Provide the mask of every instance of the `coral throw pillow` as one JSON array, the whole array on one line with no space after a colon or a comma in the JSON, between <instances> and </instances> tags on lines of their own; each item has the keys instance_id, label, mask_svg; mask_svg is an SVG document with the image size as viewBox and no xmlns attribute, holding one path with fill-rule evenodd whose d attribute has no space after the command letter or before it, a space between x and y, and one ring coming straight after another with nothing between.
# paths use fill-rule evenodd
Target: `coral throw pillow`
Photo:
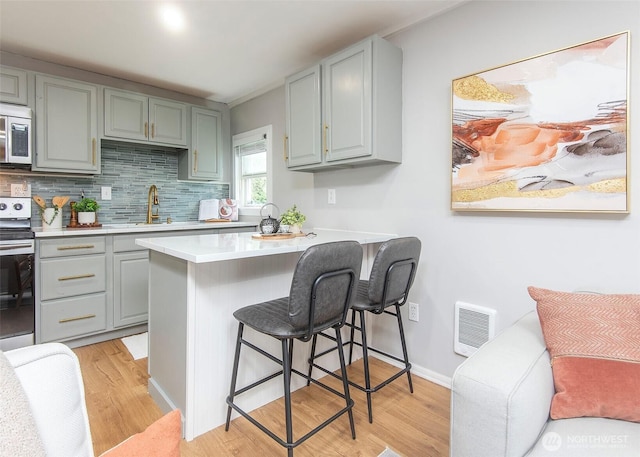
<instances>
[{"instance_id":1,"label":"coral throw pillow","mask_svg":"<svg viewBox=\"0 0 640 457\"><path fill-rule=\"evenodd\" d=\"M102 454L100 457L131 457L135 456L156 457L180 457L180 443L182 435L181 428L181 418L180 411L176 409L161 418L152 424L143 432L134 435L118 445Z\"/></svg>"},{"instance_id":2,"label":"coral throw pillow","mask_svg":"<svg viewBox=\"0 0 640 457\"><path fill-rule=\"evenodd\" d=\"M550 353L556 393L552 401L550 414L553 419L590 416L612 418L640 422L640 295L628 294L605 295L586 293L569 293L529 287L529 294L537 303L537 309L546 345Z\"/></svg>"}]
</instances>

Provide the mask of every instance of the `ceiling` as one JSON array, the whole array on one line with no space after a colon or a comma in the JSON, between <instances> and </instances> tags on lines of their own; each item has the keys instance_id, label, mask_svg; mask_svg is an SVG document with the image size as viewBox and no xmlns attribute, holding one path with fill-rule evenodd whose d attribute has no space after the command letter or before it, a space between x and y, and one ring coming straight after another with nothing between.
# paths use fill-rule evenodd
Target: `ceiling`
<instances>
[{"instance_id":1,"label":"ceiling","mask_svg":"<svg viewBox=\"0 0 640 457\"><path fill-rule=\"evenodd\" d=\"M233 104L282 84L285 77L373 33L385 36L463 3L468 0L373 0L286 0L178 0L165 2L148 0L0 0L0 50L152 85L220 102ZM160 20L160 8L168 5L177 8L183 18L183 29L169 30Z\"/></svg>"}]
</instances>

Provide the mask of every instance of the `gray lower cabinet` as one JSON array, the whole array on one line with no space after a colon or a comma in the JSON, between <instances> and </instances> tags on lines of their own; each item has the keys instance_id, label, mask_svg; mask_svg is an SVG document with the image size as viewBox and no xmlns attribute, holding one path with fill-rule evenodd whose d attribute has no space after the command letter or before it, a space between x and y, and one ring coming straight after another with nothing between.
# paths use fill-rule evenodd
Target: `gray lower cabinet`
<instances>
[{"instance_id":1,"label":"gray lower cabinet","mask_svg":"<svg viewBox=\"0 0 640 457\"><path fill-rule=\"evenodd\" d=\"M113 327L121 327L141 323L146 323L148 318L148 311L149 257L148 250L135 244L135 239L140 235L113 235Z\"/></svg>"},{"instance_id":2,"label":"gray lower cabinet","mask_svg":"<svg viewBox=\"0 0 640 457\"><path fill-rule=\"evenodd\" d=\"M69 237L43 240L37 242L38 267L36 271L36 302L41 304L36 312L36 343L65 340L106 330L107 326L107 260L105 235L96 237Z\"/></svg>"},{"instance_id":3,"label":"gray lower cabinet","mask_svg":"<svg viewBox=\"0 0 640 457\"><path fill-rule=\"evenodd\" d=\"M36 343L63 341L72 347L102 341L145 331L148 318L149 294L149 251L135 243L136 238L199 235L219 233L255 232L256 226L239 228L221 228L128 234L111 234L100 236L66 236L58 238L36 238Z\"/></svg>"}]
</instances>

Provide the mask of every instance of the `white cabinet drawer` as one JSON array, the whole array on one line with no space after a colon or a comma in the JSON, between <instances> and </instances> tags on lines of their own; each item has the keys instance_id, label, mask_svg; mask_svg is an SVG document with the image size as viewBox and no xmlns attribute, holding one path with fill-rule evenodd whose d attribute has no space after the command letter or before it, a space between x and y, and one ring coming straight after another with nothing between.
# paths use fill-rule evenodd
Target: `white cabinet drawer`
<instances>
[{"instance_id":1,"label":"white cabinet drawer","mask_svg":"<svg viewBox=\"0 0 640 457\"><path fill-rule=\"evenodd\" d=\"M40 287L40 297L42 301L98 292L104 292L106 288L106 262L105 255L74 257L58 259L45 259L40 262L40 276L41 280Z\"/></svg>"},{"instance_id":2,"label":"white cabinet drawer","mask_svg":"<svg viewBox=\"0 0 640 457\"><path fill-rule=\"evenodd\" d=\"M106 292L90 295L46 302L41 303L41 342L56 341L106 330Z\"/></svg>"},{"instance_id":3,"label":"white cabinet drawer","mask_svg":"<svg viewBox=\"0 0 640 457\"><path fill-rule=\"evenodd\" d=\"M39 244L39 256L41 259L45 258L58 257L77 256L91 254L106 253L106 240L104 236L97 236L95 237L75 237L71 239L59 238L47 240L42 240Z\"/></svg>"}]
</instances>

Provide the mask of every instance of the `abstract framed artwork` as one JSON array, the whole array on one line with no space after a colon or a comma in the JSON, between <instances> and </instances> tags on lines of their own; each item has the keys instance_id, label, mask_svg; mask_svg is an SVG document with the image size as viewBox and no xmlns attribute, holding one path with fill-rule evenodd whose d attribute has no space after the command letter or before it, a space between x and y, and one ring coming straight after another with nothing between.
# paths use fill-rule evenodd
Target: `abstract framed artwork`
<instances>
[{"instance_id":1,"label":"abstract framed artwork","mask_svg":"<svg viewBox=\"0 0 640 457\"><path fill-rule=\"evenodd\" d=\"M629 32L624 32L460 78L452 81L452 159L451 210L629 213L629 162L627 105L629 77Z\"/></svg>"}]
</instances>

